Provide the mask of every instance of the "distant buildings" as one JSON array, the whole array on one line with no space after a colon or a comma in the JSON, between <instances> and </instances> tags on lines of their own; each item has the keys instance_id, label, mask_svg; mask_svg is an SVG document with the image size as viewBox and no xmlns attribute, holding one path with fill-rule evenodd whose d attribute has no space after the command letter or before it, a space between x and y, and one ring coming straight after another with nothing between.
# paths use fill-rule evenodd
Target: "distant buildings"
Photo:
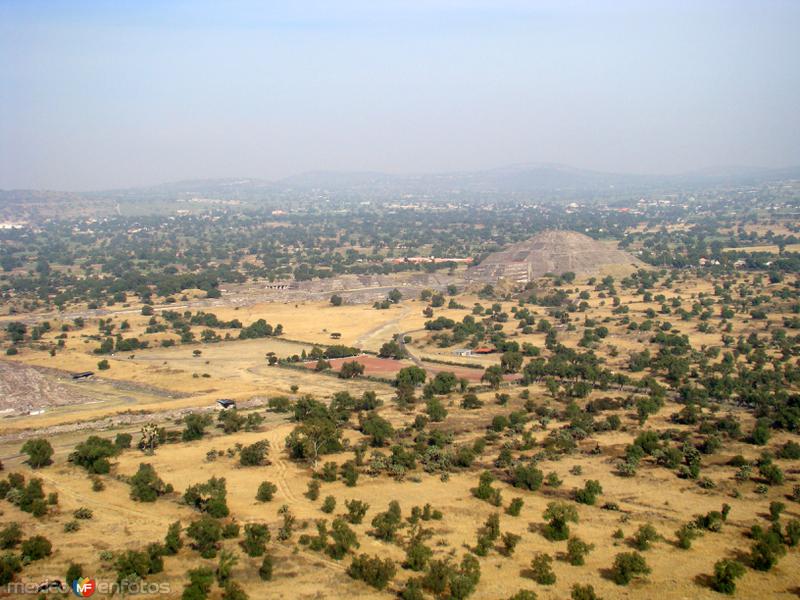
<instances>
[{"instance_id":1,"label":"distant buildings","mask_svg":"<svg viewBox=\"0 0 800 600\"><path fill-rule=\"evenodd\" d=\"M416 256L414 257L388 258L384 261L393 264L402 264L407 263L422 264L429 263L427 264L460 263L469 264L473 262L473 258L471 257L462 258L444 257L428 257Z\"/></svg>"}]
</instances>

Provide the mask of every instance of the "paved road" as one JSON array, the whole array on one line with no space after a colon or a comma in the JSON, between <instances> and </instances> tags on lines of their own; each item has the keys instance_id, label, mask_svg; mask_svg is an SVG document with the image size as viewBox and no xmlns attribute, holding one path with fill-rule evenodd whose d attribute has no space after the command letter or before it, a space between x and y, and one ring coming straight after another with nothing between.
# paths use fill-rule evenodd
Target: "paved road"
<instances>
[{"instance_id":1,"label":"paved road","mask_svg":"<svg viewBox=\"0 0 800 600\"><path fill-rule=\"evenodd\" d=\"M422 360L411 352L404 340L405 337L423 330L412 330L414 331L405 332L397 334L396 338L399 346L404 350L410 360L418 366L422 368L423 366Z\"/></svg>"}]
</instances>

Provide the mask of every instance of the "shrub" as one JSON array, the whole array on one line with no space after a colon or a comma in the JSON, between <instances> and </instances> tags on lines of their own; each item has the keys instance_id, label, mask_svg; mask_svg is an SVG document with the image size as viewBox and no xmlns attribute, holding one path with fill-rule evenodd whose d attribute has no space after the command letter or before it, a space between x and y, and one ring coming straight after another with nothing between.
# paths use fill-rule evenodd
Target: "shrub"
<instances>
[{"instance_id":1,"label":"shrub","mask_svg":"<svg viewBox=\"0 0 800 600\"><path fill-rule=\"evenodd\" d=\"M488 471L485 471L481 473L479 480L479 484L476 488L472 488L471 491L474 496L482 500L486 500L496 506L499 506L501 501L501 495L499 490L495 488L492 488L491 484L494 480L492 473Z\"/></svg>"},{"instance_id":2,"label":"shrub","mask_svg":"<svg viewBox=\"0 0 800 600\"><path fill-rule=\"evenodd\" d=\"M70 562L70 563L67 569L65 578L67 585L71 585L73 581L77 580L83 576L83 568L81 564Z\"/></svg>"},{"instance_id":3,"label":"shrub","mask_svg":"<svg viewBox=\"0 0 800 600\"><path fill-rule=\"evenodd\" d=\"M569 522L578 523L578 514L576 508L569 504L562 502L549 502L543 514L543 518L549 521L545 527L543 532L545 537L549 540L554 541L566 540L569 536Z\"/></svg>"},{"instance_id":4,"label":"shrub","mask_svg":"<svg viewBox=\"0 0 800 600\"><path fill-rule=\"evenodd\" d=\"M549 554L543 553L537 553L531 563L531 577L538 583L542 585L551 585L555 583L556 579L555 573L552 570L552 558Z\"/></svg>"},{"instance_id":5,"label":"shrub","mask_svg":"<svg viewBox=\"0 0 800 600\"><path fill-rule=\"evenodd\" d=\"M225 478L213 477L206 482L195 484L189 487L184 494L184 501L189 505L216 518L228 516L229 512L226 502L227 491Z\"/></svg>"},{"instance_id":6,"label":"shrub","mask_svg":"<svg viewBox=\"0 0 800 600\"><path fill-rule=\"evenodd\" d=\"M506 532L501 535L501 540L503 544L503 553L507 556L511 556L514 552L516 546L520 540L521 536L517 534L510 532Z\"/></svg>"},{"instance_id":7,"label":"shrub","mask_svg":"<svg viewBox=\"0 0 800 600\"><path fill-rule=\"evenodd\" d=\"M787 523L785 531L785 542L788 546L793 547L797 546L800 541L800 520L794 519Z\"/></svg>"},{"instance_id":8,"label":"shrub","mask_svg":"<svg viewBox=\"0 0 800 600\"><path fill-rule=\"evenodd\" d=\"M115 437L114 442L114 446L120 450L131 448L132 436L130 433L118 433Z\"/></svg>"},{"instance_id":9,"label":"shrub","mask_svg":"<svg viewBox=\"0 0 800 600\"><path fill-rule=\"evenodd\" d=\"M336 462L329 461L324 464L321 472L320 477L323 481L328 482L332 482L336 481L337 474L338 470L338 466Z\"/></svg>"},{"instance_id":10,"label":"shrub","mask_svg":"<svg viewBox=\"0 0 800 600\"><path fill-rule=\"evenodd\" d=\"M372 519L373 535L379 539L390 542L394 540L398 529L402 525L400 504L396 501L391 501L387 511L380 513Z\"/></svg>"},{"instance_id":11,"label":"shrub","mask_svg":"<svg viewBox=\"0 0 800 600\"><path fill-rule=\"evenodd\" d=\"M650 569L647 565L645 558L640 554L636 552L629 552L617 554L613 564L611 573L613 581L619 585L627 585L635 576L650 574Z\"/></svg>"},{"instance_id":12,"label":"shrub","mask_svg":"<svg viewBox=\"0 0 800 600\"><path fill-rule=\"evenodd\" d=\"M52 464L53 449L50 443L46 439L40 438L27 440L22 447L21 452L28 455L28 464L35 469L43 467Z\"/></svg>"},{"instance_id":13,"label":"shrub","mask_svg":"<svg viewBox=\"0 0 800 600\"><path fill-rule=\"evenodd\" d=\"M563 482L562 481L555 472L549 472L545 479L545 485L555 488L560 487Z\"/></svg>"},{"instance_id":14,"label":"shrub","mask_svg":"<svg viewBox=\"0 0 800 600\"><path fill-rule=\"evenodd\" d=\"M94 474L107 474L110 469L110 463L108 459L117 455L120 451L110 440L93 435L77 445L75 449L69 456L68 460Z\"/></svg>"},{"instance_id":15,"label":"shrub","mask_svg":"<svg viewBox=\"0 0 800 600\"><path fill-rule=\"evenodd\" d=\"M222 537L222 527L218 520L208 515L205 515L198 520L191 523L187 529L187 536L194 540L194 548L205 558L214 558L217 552L218 544Z\"/></svg>"},{"instance_id":16,"label":"shrub","mask_svg":"<svg viewBox=\"0 0 800 600\"><path fill-rule=\"evenodd\" d=\"M385 588L388 583L394 576L396 572L396 568L394 563L391 559L387 558L383 560L377 557L370 557L364 553L359 556L354 558L347 570L348 575L353 578L362 580L374 588L381 590Z\"/></svg>"},{"instance_id":17,"label":"shrub","mask_svg":"<svg viewBox=\"0 0 800 600\"><path fill-rule=\"evenodd\" d=\"M711 588L718 592L730 595L734 594L736 587L735 580L744 575L745 571L744 567L738 561L727 559L723 559L716 562L714 566L714 575L711 581Z\"/></svg>"},{"instance_id":18,"label":"shrub","mask_svg":"<svg viewBox=\"0 0 800 600\"><path fill-rule=\"evenodd\" d=\"M164 550L166 555L175 555L182 548L183 544L181 536L181 523L177 521L169 525L164 542Z\"/></svg>"},{"instance_id":19,"label":"shrub","mask_svg":"<svg viewBox=\"0 0 800 600\"><path fill-rule=\"evenodd\" d=\"M34 561L39 560L51 555L52 551L52 544L48 539L41 535L37 535L26 540L21 544L20 551L23 561Z\"/></svg>"},{"instance_id":20,"label":"shrub","mask_svg":"<svg viewBox=\"0 0 800 600\"><path fill-rule=\"evenodd\" d=\"M426 410L428 416L432 422L441 422L447 417L448 412L442 403L438 398L432 398L427 401Z\"/></svg>"},{"instance_id":21,"label":"shrub","mask_svg":"<svg viewBox=\"0 0 800 600\"><path fill-rule=\"evenodd\" d=\"M475 553L481 556L485 556L494 541L498 539L500 532L499 514L494 513L487 518L483 526L478 529L478 538Z\"/></svg>"},{"instance_id":22,"label":"shrub","mask_svg":"<svg viewBox=\"0 0 800 600\"><path fill-rule=\"evenodd\" d=\"M267 502L272 500L277 489L276 485L268 481L263 481L259 486L257 491L256 498L260 502Z\"/></svg>"},{"instance_id":23,"label":"shrub","mask_svg":"<svg viewBox=\"0 0 800 600\"><path fill-rule=\"evenodd\" d=\"M64 533L70 533L78 531L80 528L80 523L76 520L72 520L65 523L63 527Z\"/></svg>"},{"instance_id":24,"label":"shrub","mask_svg":"<svg viewBox=\"0 0 800 600\"><path fill-rule=\"evenodd\" d=\"M768 485L781 485L784 480L784 475L782 470L776 465L772 463L765 464L762 464L759 468L759 473L766 481Z\"/></svg>"},{"instance_id":25,"label":"shrub","mask_svg":"<svg viewBox=\"0 0 800 600\"><path fill-rule=\"evenodd\" d=\"M129 550L116 556L114 565L117 575L117 582L130 581L134 581L142 579L152 572L157 572L162 565L156 564L154 570L153 566L151 553L147 552ZM161 557L156 556L157 559Z\"/></svg>"},{"instance_id":26,"label":"shrub","mask_svg":"<svg viewBox=\"0 0 800 600\"><path fill-rule=\"evenodd\" d=\"M510 503L506 510L506 514L513 516L519 516L519 515L524 504L524 500L521 498L513 498Z\"/></svg>"},{"instance_id":27,"label":"shrub","mask_svg":"<svg viewBox=\"0 0 800 600\"><path fill-rule=\"evenodd\" d=\"M237 583L233 581L229 581L225 584L222 596L222 600L248 600L249 597L242 587Z\"/></svg>"},{"instance_id":28,"label":"shrub","mask_svg":"<svg viewBox=\"0 0 800 600\"><path fill-rule=\"evenodd\" d=\"M319 498L320 490L320 485L319 481L315 480L311 480L308 484L308 488L305 494L310 500L315 501Z\"/></svg>"},{"instance_id":29,"label":"shrub","mask_svg":"<svg viewBox=\"0 0 800 600\"><path fill-rule=\"evenodd\" d=\"M41 514L34 516L41 516L43 507L46 513L46 506L44 502L44 493L41 479L33 478L28 483L18 494L9 494L9 501L19 506L20 510L31 513L40 512Z\"/></svg>"},{"instance_id":30,"label":"shrub","mask_svg":"<svg viewBox=\"0 0 800 600\"><path fill-rule=\"evenodd\" d=\"M784 503L778 501L774 501L769 504L770 520L774 522L778 522L782 513L783 513L786 507Z\"/></svg>"},{"instance_id":31,"label":"shrub","mask_svg":"<svg viewBox=\"0 0 800 600\"><path fill-rule=\"evenodd\" d=\"M579 538L573 537L568 540L567 547L567 552L566 556L569 563L574 566L581 566L585 564L585 556L594 549L594 545L585 542Z\"/></svg>"},{"instance_id":32,"label":"shrub","mask_svg":"<svg viewBox=\"0 0 800 600\"><path fill-rule=\"evenodd\" d=\"M184 417L184 422L185 428L182 433L182 440L186 442L196 440L202 438L205 432L205 428L212 424L212 419L209 415L197 413L190 413Z\"/></svg>"},{"instance_id":33,"label":"shrub","mask_svg":"<svg viewBox=\"0 0 800 600\"><path fill-rule=\"evenodd\" d=\"M290 411L292 406L292 402L289 398L284 396L276 397L268 399L268 409L271 411L281 413L285 413Z\"/></svg>"},{"instance_id":34,"label":"shrub","mask_svg":"<svg viewBox=\"0 0 800 600\"><path fill-rule=\"evenodd\" d=\"M222 535L223 539L233 539L238 537L240 532L240 528L239 524L235 521L230 521L232 522L225 523L222 528Z\"/></svg>"},{"instance_id":35,"label":"shrub","mask_svg":"<svg viewBox=\"0 0 800 600\"><path fill-rule=\"evenodd\" d=\"M21 542L22 538L22 530L18 522L10 522L0 532L0 549L7 550L13 548Z\"/></svg>"},{"instance_id":36,"label":"shrub","mask_svg":"<svg viewBox=\"0 0 800 600\"><path fill-rule=\"evenodd\" d=\"M574 584L571 590L571 600L600 600L591 584L582 585L580 584Z\"/></svg>"},{"instance_id":37,"label":"shrub","mask_svg":"<svg viewBox=\"0 0 800 600\"><path fill-rule=\"evenodd\" d=\"M597 480L589 480L586 481L583 489L579 489L575 491L575 499L577 502L589 505L594 505L596 501L596 496L602 493L602 488Z\"/></svg>"},{"instance_id":38,"label":"shrub","mask_svg":"<svg viewBox=\"0 0 800 600\"><path fill-rule=\"evenodd\" d=\"M242 448L240 455L240 464L243 466L258 466L262 464L266 458L269 447L269 441L263 440Z\"/></svg>"},{"instance_id":39,"label":"shrub","mask_svg":"<svg viewBox=\"0 0 800 600\"><path fill-rule=\"evenodd\" d=\"M93 512L90 508L83 507L76 509L73 513L74 518L84 520L88 520L93 518Z\"/></svg>"},{"instance_id":40,"label":"shrub","mask_svg":"<svg viewBox=\"0 0 800 600\"><path fill-rule=\"evenodd\" d=\"M432 550L428 547L419 539L413 539L406 550L406 557L403 566L414 571L422 571L428 563L433 554Z\"/></svg>"},{"instance_id":41,"label":"shrub","mask_svg":"<svg viewBox=\"0 0 800 600\"><path fill-rule=\"evenodd\" d=\"M333 559L341 560L350 549L359 547L356 534L347 524L343 519L338 518L333 521L331 535L333 543L327 547L327 552Z\"/></svg>"},{"instance_id":42,"label":"shrub","mask_svg":"<svg viewBox=\"0 0 800 600\"><path fill-rule=\"evenodd\" d=\"M653 542L661 538L655 529L651 524L647 523L648 524L641 525L633 537L633 544L638 550L643 551L648 550Z\"/></svg>"},{"instance_id":43,"label":"shrub","mask_svg":"<svg viewBox=\"0 0 800 600\"><path fill-rule=\"evenodd\" d=\"M476 394L470 392L464 395L461 403L461 407L465 409L475 409L483 407L483 402L478 398Z\"/></svg>"},{"instance_id":44,"label":"shrub","mask_svg":"<svg viewBox=\"0 0 800 600\"><path fill-rule=\"evenodd\" d=\"M779 450L777 454L778 458L785 459L790 459L795 460L800 459L800 446L797 442L791 441L787 441Z\"/></svg>"},{"instance_id":45,"label":"shrub","mask_svg":"<svg viewBox=\"0 0 800 600\"><path fill-rule=\"evenodd\" d=\"M541 486L544 477L542 471L537 468L533 465L525 465L519 464L514 470L512 474L512 486L533 491L538 490Z\"/></svg>"},{"instance_id":46,"label":"shrub","mask_svg":"<svg viewBox=\"0 0 800 600\"><path fill-rule=\"evenodd\" d=\"M15 574L16 573L22 571L22 564L19 557L10 552L7 552L0 556L0 585L6 585L11 582Z\"/></svg>"},{"instance_id":47,"label":"shrub","mask_svg":"<svg viewBox=\"0 0 800 600\"><path fill-rule=\"evenodd\" d=\"M454 600L463 599L473 592L475 587L480 579L480 566L476 558L469 554L465 554L457 570L449 561L431 561L428 573L421 580L422 586L437 595L442 595L443 589L449 588L449 597Z\"/></svg>"},{"instance_id":48,"label":"shrub","mask_svg":"<svg viewBox=\"0 0 800 600\"><path fill-rule=\"evenodd\" d=\"M273 574L273 557L269 554L265 554L263 558L258 572L261 579L265 581L271 581Z\"/></svg>"},{"instance_id":49,"label":"shrub","mask_svg":"<svg viewBox=\"0 0 800 600\"><path fill-rule=\"evenodd\" d=\"M336 504L336 498L330 495L325 498L321 507L322 511L329 514L335 510Z\"/></svg>"},{"instance_id":50,"label":"shrub","mask_svg":"<svg viewBox=\"0 0 800 600\"><path fill-rule=\"evenodd\" d=\"M701 515L696 517L694 522L697 527L708 531L717 532L721 531L725 518L725 516L720 511L711 511L705 515Z\"/></svg>"},{"instance_id":51,"label":"shrub","mask_svg":"<svg viewBox=\"0 0 800 600\"><path fill-rule=\"evenodd\" d=\"M349 487L353 487L356 485L359 475L355 462L351 460L352 461L346 461L341 467L341 473L346 485Z\"/></svg>"},{"instance_id":52,"label":"shrub","mask_svg":"<svg viewBox=\"0 0 800 600\"><path fill-rule=\"evenodd\" d=\"M678 540L677 546L682 549L687 549L691 548L692 541L702 533L698 529L695 523L690 522L682 525L675 533Z\"/></svg>"},{"instance_id":53,"label":"shrub","mask_svg":"<svg viewBox=\"0 0 800 600\"><path fill-rule=\"evenodd\" d=\"M537 600L537 596L535 592L530 590L521 590L516 593L508 598L507 600Z\"/></svg>"},{"instance_id":54,"label":"shrub","mask_svg":"<svg viewBox=\"0 0 800 600\"><path fill-rule=\"evenodd\" d=\"M420 580L416 579L408 579L403 589L401 590L400 595L401 600L425 600L425 598Z\"/></svg>"},{"instance_id":55,"label":"shrub","mask_svg":"<svg viewBox=\"0 0 800 600\"><path fill-rule=\"evenodd\" d=\"M199 567L188 572L189 582L183 591L182 600L205 600L210 592L214 579L214 573L212 569L208 567Z\"/></svg>"},{"instance_id":56,"label":"shrub","mask_svg":"<svg viewBox=\"0 0 800 600\"><path fill-rule=\"evenodd\" d=\"M351 524L360 524L362 521L370 505L357 499L350 501L345 501L345 505L348 511L346 518Z\"/></svg>"},{"instance_id":57,"label":"shrub","mask_svg":"<svg viewBox=\"0 0 800 600\"><path fill-rule=\"evenodd\" d=\"M262 556L266 550L266 543L270 541L270 534L268 526L264 524L250 523L244 526L245 537L241 544L242 548L248 556L253 557Z\"/></svg>"},{"instance_id":58,"label":"shrub","mask_svg":"<svg viewBox=\"0 0 800 600\"><path fill-rule=\"evenodd\" d=\"M158 476L151 464L141 463L137 472L130 480L130 496L134 501L143 502L154 502L161 495L168 493L172 491L172 486L164 483Z\"/></svg>"},{"instance_id":59,"label":"shrub","mask_svg":"<svg viewBox=\"0 0 800 600\"><path fill-rule=\"evenodd\" d=\"M754 532L755 541L751 548L750 562L753 568L763 571L769 571L787 551L779 533L773 530L765 532L758 531Z\"/></svg>"}]
</instances>

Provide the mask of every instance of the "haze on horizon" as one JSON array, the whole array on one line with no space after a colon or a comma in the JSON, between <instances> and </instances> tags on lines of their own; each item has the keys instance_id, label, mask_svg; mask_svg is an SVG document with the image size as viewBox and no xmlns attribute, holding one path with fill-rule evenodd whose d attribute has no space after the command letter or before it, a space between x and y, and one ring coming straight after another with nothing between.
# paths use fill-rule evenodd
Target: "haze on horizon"
<instances>
[{"instance_id":1,"label":"haze on horizon","mask_svg":"<svg viewBox=\"0 0 800 600\"><path fill-rule=\"evenodd\" d=\"M682 172L723 165L776 167L800 165L800 3L791 0L617 1L428 0L259 2L238 0L222 3L208 1L52 2L37 0L7 0L0 5L0 188L84 190L143 185L194 178L237 177L278 178L309 170L383 171L392 173L472 170L526 162L558 163L601 171L656 174Z\"/></svg>"}]
</instances>

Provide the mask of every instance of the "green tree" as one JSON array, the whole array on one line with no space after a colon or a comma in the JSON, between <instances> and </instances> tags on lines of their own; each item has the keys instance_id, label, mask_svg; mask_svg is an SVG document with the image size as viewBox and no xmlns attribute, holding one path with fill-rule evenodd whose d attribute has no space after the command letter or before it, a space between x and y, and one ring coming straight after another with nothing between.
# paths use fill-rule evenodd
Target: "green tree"
<instances>
[{"instance_id":1,"label":"green tree","mask_svg":"<svg viewBox=\"0 0 800 600\"><path fill-rule=\"evenodd\" d=\"M578 514L576 508L572 505L562 502L549 502L543 514L543 518L548 521L543 531L545 537L552 541L557 541L569 539L569 522L578 523Z\"/></svg>"},{"instance_id":2,"label":"green tree","mask_svg":"<svg viewBox=\"0 0 800 600\"><path fill-rule=\"evenodd\" d=\"M444 420L448 414L447 410L439 399L435 398L432 398L428 400L426 407L426 411L429 417L432 422L439 422Z\"/></svg>"},{"instance_id":3,"label":"green tree","mask_svg":"<svg viewBox=\"0 0 800 600\"><path fill-rule=\"evenodd\" d=\"M647 564L645 558L637 552L617 553L611 570L612 579L619 585L627 585L635 576L650 574L650 569Z\"/></svg>"},{"instance_id":4,"label":"green tree","mask_svg":"<svg viewBox=\"0 0 800 600\"><path fill-rule=\"evenodd\" d=\"M372 587L381 590L385 588L390 580L394 577L396 570L395 564L390 558L382 559L375 557L370 557L364 553L359 556L354 558L347 570L348 575L353 578L362 580Z\"/></svg>"},{"instance_id":5,"label":"green tree","mask_svg":"<svg viewBox=\"0 0 800 600\"><path fill-rule=\"evenodd\" d=\"M714 575L711 581L711 586L715 591L733 596L736 588L735 580L745 574L745 568L740 563L734 560L726 559L721 559L714 564Z\"/></svg>"},{"instance_id":6,"label":"green tree","mask_svg":"<svg viewBox=\"0 0 800 600\"><path fill-rule=\"evenodd\" d=\"M185 430L182 433L182 441L192 441L202 438L205 432L205 428L212 424L212 420L209 415L197 413L190 413L184 417Z\"/></svg>"},{"instance_id":7,"label":"green tree","mask_svg":"<svg viewBox=\"0 0 800 600\"><path fill-rule=\"evenodd\" d=\"M553 585L556 581L556 576L552 569L552 558L549 554L543 553L537 553L532 560L531 565L531 577L538 583L542 585Z\"/></svg>"},{"instance_id":8,"label":"green tree","mask_svg":"<svg viewBox=\"0 0 800 600\"><path fill-rule=\"evenodd\" d=\"M245 525L244 530L245 535L241 545L246 554L251 557L255 557L262 556L266 550L266 543L270 541L270 533L266 524L250 523Z\"/></svg>"},{"instance_id":9,"label":"green tree","mask_svg":"<svg viewBox=\"0 0 800 600\"><path fill-rule=\"evenodd\" d=\"M158 476L153 466L145 463L141 463L136 474L130 480L130 496L134 501L143 502L154 502L161 495L168 493L172 491L172 486L164 483Z\"/></svg>"},{"instance_id":10,"label":"green tree","mask_svg":"<svg viewBox=\"0 0 800 600\"><path fill-rule=\"evenodd\" d=\"M115 456L119 453L119 449L110 440L93 435L77 445L74 450L69 456L69 461L86 469L89 473L102 474L108 473L110 469L110 463L108 459Z\"/></svg>"},{"instance_id":11,"label":"green tree","mask_svg":"<svg viewBox=\"0 0 800 600\"><path fill-rule=\"evenodd\" d=\"M49 441L43 438L36 438L25 441L20 451L28 455L28 464L35 469L43 467L52 464L53 449Z\"/></svg>"},{"instance_id":12,"label":"green tree","mask_svg":"<svg viewBox=\"0 0 800 600\"><path fill-rule=\"evenodd\" d=\"M363 375L365 369L364 365L355 360L353 361L347 361L342 364L339 373L339 377L343 379L351 379L361 375Z\"/></svg>"},{"instance_id":13,"label":"green tree","mask_svg":"<svg viewBox=\"0 0 800 600\"><path fill-rule=\"evenodd\" d=\"M585 564L585 556L594 549L594 545L585 542L579 538L575 537L571 537L568 541L567 546L567 561L574 566L581 566Z\"/></svg>"},{"instance_id":14,"label":"green tree","mask_svg":"<svg viewBox=\"0 0 800 600\"><path fill-rule=\"evenodd\" d=\"M362 432L367 435L371 436L371 445L377 447L381 447L390 439L394 436L394 430L390 422L373 412L364 419L361 425Z\"/></svg>"},{"instance_id":15,"label":"green tree","mask_svg":"<svg viewBox=\"0 0 800 600\"><path fill-rule=\"evenodd\" d=\"M194 540L193 547L205 558L213 558L216 556L219 544L222 537L222 526L218 520L208 515L204 515L202 518L191 523L187 529L187 536Z\"/></svg>"},{"instance_id":16,"label":"green tree","mask_svg":"<svg viewBox=\"0 0 800 600\"><path fill-rule=\"evenodd\" d=\"M240 464L243 466L258 466L263 464L266 459L269 447L269 442L265 440L261 440L243 448L240 453Z\"/></svg>"},{"instance_id":17,"label":"green tree","mask_svg":"<svg viewBox=\"0 0 800 600\"><path fill-rule=\"evenodd\" d=\"M407 384L415 387L424 383L426 379L427 375L426 371L418 366L413 365L411 366L405 367L399 371L396 376L396 385L399 386L403 384Z\"/></svg>"},{"instance_id":18,"label":"green tree","mask_svg":"<svg viewBox=\"0 0 800 600\"><path fill-rule=\"evenodd\" d=\"M481 381L488 384L492 389L498 389L502 381L503 375L503 371L501 367L496 365L492 365L485 370L481 378Z\"/></svg>"},{"instance_id":19,"label":"green tree","mask_svg":"<svg viewBox=\"0 0 800 600\"><path fill-rule=\"evenodd\" d=\"M272 500L276 491L278 489L276 485L267 481L265 481L260 484L256 495L256 499L260 502L267 502Z\"/></svg>"}]
</instances>

